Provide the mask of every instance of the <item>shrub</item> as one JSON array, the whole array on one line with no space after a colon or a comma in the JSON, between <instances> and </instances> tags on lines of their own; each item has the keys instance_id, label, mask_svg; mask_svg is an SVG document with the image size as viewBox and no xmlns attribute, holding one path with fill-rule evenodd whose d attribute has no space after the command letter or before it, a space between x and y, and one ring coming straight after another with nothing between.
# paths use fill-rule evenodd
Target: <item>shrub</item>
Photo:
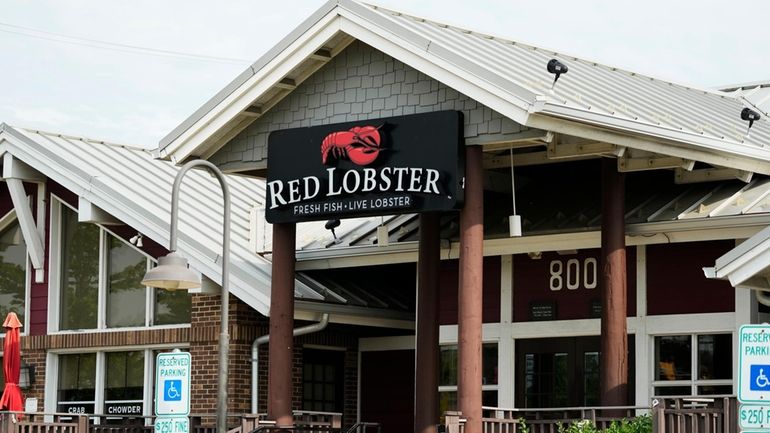
<instances>
[{"instance_id":1,"label":"shrub","mask_svg":"<svg viewBox=\"0 0 770 433\"><path fill-rule=\"evenodd\" d=\"M558 424L558 433L652 433L652 420L650 416L644 415L639 417L631 419L624 419L620 421L613 421L608 429L600 430L589 420L574 421L570 425L566 426Z\"/></svg>"}]
</instances>

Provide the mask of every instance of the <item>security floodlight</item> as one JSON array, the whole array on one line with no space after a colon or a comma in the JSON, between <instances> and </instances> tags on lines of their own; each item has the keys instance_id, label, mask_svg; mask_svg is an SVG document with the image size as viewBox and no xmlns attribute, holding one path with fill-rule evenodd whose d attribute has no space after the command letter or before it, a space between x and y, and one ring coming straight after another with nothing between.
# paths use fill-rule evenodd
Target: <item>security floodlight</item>
<instances>
[{"instance_id":1,"label":"security floodlight","mask_svg":"<svg viewBox=\"0 0 770 433\"><path fill-rule=\"evenodd\" d=\"M552 88L554 87L561 74L566 74L568 71L568 67L556 59L551 59L547 64L547 71L552 74L556 74L554 80L552 84Z\"/></svg>"}]
</instances>

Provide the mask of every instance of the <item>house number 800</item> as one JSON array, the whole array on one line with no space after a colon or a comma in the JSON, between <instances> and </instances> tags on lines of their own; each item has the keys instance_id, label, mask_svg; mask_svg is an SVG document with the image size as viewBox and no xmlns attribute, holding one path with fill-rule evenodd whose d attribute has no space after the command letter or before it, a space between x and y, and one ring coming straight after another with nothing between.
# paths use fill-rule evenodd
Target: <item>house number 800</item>
<instances>
[{"instance_id":1,"label":"house number 800","mask_svg":"<svg viewBox=\"0 0 770 433\"><path fill-rule=\"evenodd\" d=\"M570 259L566 261L566 265L562 260L552 260L549 265L550 271L550 275L549 286L551 291L560 291L565 285L568 290L577 290L581 285L586 289L595 289L597 285L597 260L594 258L585 258L582 263L579 259Z\"/></svg>"}]
</instances>

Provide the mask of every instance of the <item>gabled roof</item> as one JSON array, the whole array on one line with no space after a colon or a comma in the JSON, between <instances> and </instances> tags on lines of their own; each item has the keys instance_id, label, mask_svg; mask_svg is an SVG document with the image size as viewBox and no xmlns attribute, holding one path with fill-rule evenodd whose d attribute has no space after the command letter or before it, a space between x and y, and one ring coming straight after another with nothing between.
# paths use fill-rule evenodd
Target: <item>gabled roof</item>
<instances>
[{"instance_id":1,"label":"gabled roof","mask_svg":"<svg viewBox=\"0 0 770 433\"><path fill-rule=\"evenodd\" d=\"M739 95L686 86L599 64L591 61L349 0L333 0L326 4L160 142L159 156L180 161L193 156L208 157L284 97L355 39L359 40L446 84L522 125L602 141L640 150L705 162L714 165L761 173L770 174L770 121L763 116L746 135L748 123L740 119L741 109L753 106ZM551 90L553 76L546 71L546 62L555 57L571 68Z\"/></svg>"},{"instance_id":2,"label":"gabled roof","mask_svg":"<svg viewBox=\"0 0 770 433\"><path fill-rule=\"evenodd\" d=\"M101 141L12 127L0 123L0 154L9 153L45 176L161 245L169 246L171 188L179 168L171 163L154 159L152 153L144 148L108 143ZM180 253L189 259L191 267L217 283L221 283L222 214L222 193L217 181L205 171L191 170L181 185L178 248ZM250 240L251 215L256 203L264 202L264 186L262 181L246 177L229 175L227 180L231 195L231 293L265 316L269 314L271 262L254 252ZM327 312L335 310L338 321L348 321L355 316L403 319L410 315L394 315L385 310L328 307L328 302L346 305L345 298L338 295L332 298L328 288L316 285L312 288L300 280L295 280L295 296L298 300L298 310ZM302 301L326 302L325 306Z\"/></svg>"}]
</instances>

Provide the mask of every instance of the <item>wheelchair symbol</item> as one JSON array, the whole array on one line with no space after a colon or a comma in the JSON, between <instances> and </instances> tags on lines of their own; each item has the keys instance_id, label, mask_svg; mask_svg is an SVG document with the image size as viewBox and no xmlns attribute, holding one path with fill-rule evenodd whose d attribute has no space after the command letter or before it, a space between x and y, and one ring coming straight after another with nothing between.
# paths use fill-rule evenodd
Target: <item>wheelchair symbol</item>
<instances>
[{"instance_id":1,"label":"wheelchair symbol","mask_svg":"<svg viewBox=\"0 0 770 433\"><path fill-rule=\"evenodd\" d=\"M181 401L181 380L166 380L164 383L164 401Z\"/></svg>"},{"instance_id":2,"label":"wheelchair symbol","mask_svg":"<svg viewBox=\"0 0 770 433\"><path fill-rule=\"evenodd\" d=\"M770 381L768 380L767 376L764 375L763 369L760 369L759 375L757 376L756 381L756 385L761 388L768 387L766 386L770 385Z\"/></svg>"},{"instance_id":3,"label":"wheelchair symbol","mask_svg":"<svg viewBox=\"0 0 770 433\"><path fill-rule=\"evenodd\" d=\"M761 391L770 391L770 380L764 371L770 372L770 365L750 365L750 390Z\"/></svg>"}]
</instances>

